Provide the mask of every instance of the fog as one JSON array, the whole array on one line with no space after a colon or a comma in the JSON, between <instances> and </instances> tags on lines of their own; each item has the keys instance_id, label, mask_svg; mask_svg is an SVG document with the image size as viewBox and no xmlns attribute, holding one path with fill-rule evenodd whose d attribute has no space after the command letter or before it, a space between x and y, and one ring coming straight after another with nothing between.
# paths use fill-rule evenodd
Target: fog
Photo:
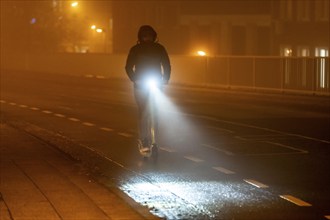
<instances>
[{"instance_id":1,"label":"fog","mask_svg":"<svg viewBox=\"0 0 330 220\"><path fill-rule=\"evenodd\" d=\"M289 55L296 56L303 54L314 55L314 49L318 46L329 48L329 1L319 0L300 1L254 0L181 1L79 1L73 7L71 1L1 1L1 53L12 52L43 53L47 52L94 53L125 54L136 41L138 28L144 24L150 24L157 30L159 42L165 45L170 54L191 55L198 50L202 50L213 56L231 55L285 56L286 51L291 51ZM95 29L90 28L94 25Z\"/></svg>"}]
</instances>

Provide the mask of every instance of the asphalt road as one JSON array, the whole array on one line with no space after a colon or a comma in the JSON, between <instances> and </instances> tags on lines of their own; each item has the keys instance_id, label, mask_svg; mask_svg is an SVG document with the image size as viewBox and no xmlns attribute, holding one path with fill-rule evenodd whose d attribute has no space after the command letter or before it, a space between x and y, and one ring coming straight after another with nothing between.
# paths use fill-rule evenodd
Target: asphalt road
<instances>
[{"instance_id":1,"label":"asphalt road","mask_svg":"<svg viewBox=\"0 0 330 220\"><path fill-rule=\"evenodd\" d=\"M143 159L136 148L137 128L137 111L133 97L132 85L127 81L111 79L69 76L41 73L1 72L1 120L20 122L16 125L29 125L29 132L53 142L66 140L75 146L76 151L83 147L86 152L96 153L99 157L80 156L88 160L104 160L100 179L105 184L114 184L134 200L149 207L151 212L158 216L170 219L330 219L330 175L328 169L330 165L330 97L322 97L279 94L258 94L241 91L217 91L168 85L164 90L164 97L160 97L161 135L159 157L157 161Z\"/></svg>"}]
</instances>

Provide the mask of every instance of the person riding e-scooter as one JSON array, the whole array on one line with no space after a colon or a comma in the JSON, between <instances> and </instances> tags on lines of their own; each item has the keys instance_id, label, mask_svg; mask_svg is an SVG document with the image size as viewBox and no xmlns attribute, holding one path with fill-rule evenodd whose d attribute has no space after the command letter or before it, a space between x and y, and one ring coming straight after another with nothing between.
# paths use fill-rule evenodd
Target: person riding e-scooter
<instances>
[{"instance_id":1,"label":"person riding e-scooter","mask_svg":"<svg viewBox=\"0 0 330 220\"><path fill-rule=\"evenodd\" d=\"M150 25L142 25L138 32L138 39L137 44L130 49L126 62L125 70L129 78L134 84L134 94L138 109L139 134L138 147L146 151L150 150L150 137L148 137L147 115L146 111L149 91L143 86L143 82L149 78L155 79L159 81L163 84L167 84L171 73L171 67L169 57L165 47L157 42L157 33Z\"/></svg>"}]
</instances>

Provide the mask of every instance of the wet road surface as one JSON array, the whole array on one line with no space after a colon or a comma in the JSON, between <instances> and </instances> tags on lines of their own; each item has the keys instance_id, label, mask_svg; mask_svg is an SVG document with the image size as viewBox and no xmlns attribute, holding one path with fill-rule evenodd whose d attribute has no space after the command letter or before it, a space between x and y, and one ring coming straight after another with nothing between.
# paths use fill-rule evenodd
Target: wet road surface
<instances>
[{"instance_id":1,"label":"wet road surface","mask_svg":"<svg viewBox=\"0 0 330 220\"><path fill-rule=\"evenodd\" d=\"M102 174L98 177L104 184L115 185L134 200L149 207L151 212L160 217L174 219L330 219L329 161L330 151L330 103L328 97L318 97L291 95L258 94L239 92L222 91L218 92L169 86L164 91L165 96L160 98L161 134L159 157L157 161L143 159L136 148L137 129L136 120L137 114L131 86L127 81L35 73L1 72L1 115L3 119L11 121L19 127L24 127L27 131L56 145L80 159L86 161Z\"/></svg>"}]
</instances>

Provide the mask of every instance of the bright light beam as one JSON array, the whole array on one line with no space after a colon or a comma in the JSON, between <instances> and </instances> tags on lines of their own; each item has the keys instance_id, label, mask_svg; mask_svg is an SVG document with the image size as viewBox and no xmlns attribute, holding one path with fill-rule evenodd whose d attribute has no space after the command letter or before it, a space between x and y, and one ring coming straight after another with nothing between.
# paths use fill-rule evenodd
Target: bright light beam
<instances>
[{"instance_id":1,"label":"bright light beam","mask_svg":"<svg viewBox=\"0 0 330 220\"><path fill-rule=\"evenodd\" d=\"M163 90L167 89L165 88L161 89L157 89L153 91L155 96L156 104L158 109L159 129L159 133L160 147L164 146L169 147L180 147L181 149L185 147L183 141L188 140L193 142L197 144L200 140L197 139L200 137L201 132L199 132L197 128L188 120L177 106L171 101L169 97L168 98Z\"/></svg>"}]
</instances>

